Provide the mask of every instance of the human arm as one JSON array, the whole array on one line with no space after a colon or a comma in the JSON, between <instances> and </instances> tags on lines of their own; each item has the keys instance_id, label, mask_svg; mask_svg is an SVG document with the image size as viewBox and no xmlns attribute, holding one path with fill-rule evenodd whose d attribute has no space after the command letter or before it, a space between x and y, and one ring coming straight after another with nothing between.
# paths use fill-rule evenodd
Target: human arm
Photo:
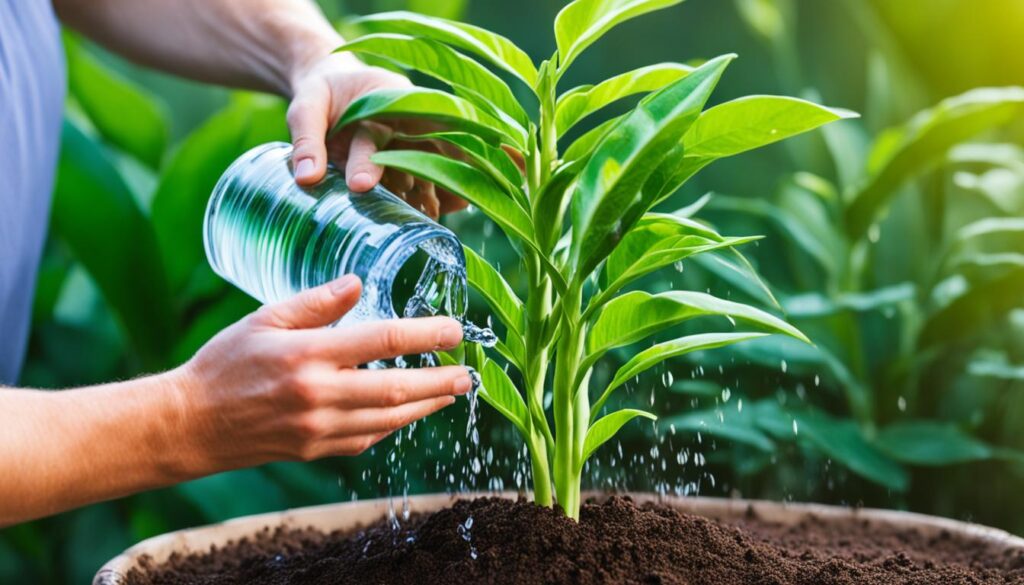
<instances>
[{"instance_id":1,"label":"human arm","mask_svg":"<svg viewBox=\"0 0 1024 585\"><path fill-rule=\"evenodd\" d=\"M379 182L431 216L465 207L464 201L430 184L396 172L387 172L369 159L380 148L387 146L396 130L402 131L416 122L397 120L386 126L374 123L361 124L324 139L350 102L374 89L410 87L407 78L383 69L367 66L350 53L331 53L344 42L311 0L61 0L53 1L63 22L107 47L142 64L201 81L278 93L291 101L288 116L295 152L293 158L297 182L306 186L323 178L329 159L343 167L351 190L364 193ZM454 154L434 142L399 143L401 148L424 148Z\"/></svg>"},{"instance_id":2,"label":"human arm","mask_svg":"<svg viewBox=\"0 0 1024 585\"><path fill-rule=\"evenodd\" d=\"M456 321L442 317L395 320L324 329L347 312L359 298L358 278L350 277L304 292L281 304L264 307L221 332L183 366L161 374L118 383L58 392L3 388L0 395L0 527L88 504L165 486L214 473L279 460L305 460L360 453L391 432L454 402L454 396L468 392L472 382L465 368L457 366L411 370L369 370L354 367L377 359L450 348L461 342L461 328Z\"/></svg>"}]
</instances>

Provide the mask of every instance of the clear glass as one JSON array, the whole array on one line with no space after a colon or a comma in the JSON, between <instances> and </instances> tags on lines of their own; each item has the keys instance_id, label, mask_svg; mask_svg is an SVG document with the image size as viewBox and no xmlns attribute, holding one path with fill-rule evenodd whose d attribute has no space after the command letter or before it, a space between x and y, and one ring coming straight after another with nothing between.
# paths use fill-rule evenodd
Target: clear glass
<instances>
[{"instance_id":1,"label":"clear glass","mask_svg":"<svg viewBox=\"0 0 1024 585\"><path fill-rule=\"evenodd\" d=\"M237 159L220 178L208 204L204 225L204 242L208 260L215 272L261 302L272 303L353 272L363 280L363 294L357 306L341 322L397 318L394 292L401 292L407 298L401 316L417 316L444 313L463 320L466 309L465 258L458 238L450 231L381 187L364 194L350 194L341 173L330 167L324 180L311 188L301 188L295 183L291 166L291 146L285 143L270 143L254 148ZM403 291L394 291L396 276L408 274L407 262L414 272L423 267L413 284L402 283Z\"/></svg>"}]
</instances>

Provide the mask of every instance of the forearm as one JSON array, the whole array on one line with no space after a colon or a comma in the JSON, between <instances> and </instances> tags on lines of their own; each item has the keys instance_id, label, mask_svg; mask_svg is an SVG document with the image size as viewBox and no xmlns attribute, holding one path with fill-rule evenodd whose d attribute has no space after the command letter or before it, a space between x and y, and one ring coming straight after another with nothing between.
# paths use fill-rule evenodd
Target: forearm
<instances>
[{"instance_id":1,"label":"forearm","mask_svg":"<svg viewBox=\"0 0 1024 585\"><path fill-rule=\"evenodd\" d=\"M274 92L290 97L294 76L310 63L329 53L341 43L341 39L311 0L251 0L243 2L235 0L54 0L55 7L65 23L109 48L142 64L201 81Z\"/></svg>"},{"instance_id":2,"label":"forearm","mask_svg":"<svg viewBox=\"0 0 1024 585\"><path fill-rule=\"evenodd\" d=\"M0 388L0 495L0 526L40 517L76 507L174 483L188 478L194 463L184 459L189 456L187 424L180 403L180 391L174 372L115 384L56 392Z\"/></svg>"}]
</instances>

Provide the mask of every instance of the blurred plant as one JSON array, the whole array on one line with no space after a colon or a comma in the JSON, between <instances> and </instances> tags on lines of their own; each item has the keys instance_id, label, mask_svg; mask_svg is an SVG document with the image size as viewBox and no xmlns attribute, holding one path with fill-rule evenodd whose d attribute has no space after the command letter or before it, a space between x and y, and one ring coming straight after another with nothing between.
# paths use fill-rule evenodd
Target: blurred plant
<instances>
[{"instance_id":1,"label":"blurred plant","mask_svg":"<svg viewBox=\"0 0 1024 585\"><path fill-rule=\"evenodd\" d=\"M981 376L1005 382L1019 380L1019 342L998 333L1014 325L1013 310L1024 305L1024 257L1019 252L1024 230L1024 162L1020 146L983 140L1011 127L1024 111L1024 88L980 88L944 100L870 139L864 126L854 123L826 128L823 133L837 179L802 171L785 178L771 199L716 195L707 200L706 213L724 225L758 229L781 236L784 246L763 246L752 254L764 269L788 318L815 342L815 348L780 340L767 343L756 341L701 360L701 365L729 368L719 379L765 380L781 374L802 396L806 387L821 385L840 391L846 408L826 410L773 397L746 403L737 411L720 403L712 408L662 419L662 423L723 438L753 449L753 460L767 461L778 452L778 442L793 443L843 465L864 478L899 493L910 489L909 467L931 467L990 460L1024 463L1024 451L989 444L977 437L984 419L981 408L999 403L978 389L969 400L956 388L969 376L981 387ZM738 1L757 34L775 44L776 21L794 24L786 2ZM870 83L884 85L875 103L896 92L898 66L882 71L869 67ZM704 266L745 298L760 294L715 266ZM746 466L748 473L763 468L761 463ZM892 105L868 111L890 113ZM807 151L792 150L799 162ZM871 14L860 12L859 18L866 23ZM750 371L749 363L766 369Z\"/></svg>"},{"instance_id":2,"label":"blurred plant","mask_svg":"<svg viewBox=\"0 0 1024 585\"><path fill-rule=\"evenodd\" d=\"M659 215L648 212L711 162L798 134L851 115L793 98L754 96L738 99L700 113L732 56L713 58L695 69L675 62L649 66L558 94L556 85L576 58L614 26L640 15L677 4L680 0L613 1L577 0L568 4L555 19L556 54L536 68L528 56L505 37L454 21L398 12L373 15L357 22L370 33L337 49L389 60L395 65L423 73L450 86L454 94L420 88L378 91L358 99L343 115L337 127L370 119L415 117L435 121L446 130L406 138L443 140L463 150L467 163L420 151L389 151L376 154L375 162L425 178L466 199L504 230L528 274L524 302L488 262L467 248L469 280L505 327L504 343L496 346L505 368L472 345L466 360L482 372L481 397L517 426L530 450L535 501L553 506L552 483L558 504L569 517L579 518L581 473L589 456L635 417L655 417L637 408L617 410L598 418L609 397L625 382L669 358L757 338L764 334L705 331L656 344L627 360L592 404L591 377L594 367L612 349L633 344L698 316L722 316L805 341L799 331L758 309L695 292L622 292L637 279L709 251L732 250L751 238L726 238L690 219L690 211ZM637 94L647 94L632 111L602 123L559 152L558 140L579 121L618 100ZM539 103L534 121L506 83L476 58L524 84ZM522 380L517 386L507 372L511 366ZM554 431L545 411L553 404ZM509 151L526 162L520 171Z\"/></svg>"}]
</instances>

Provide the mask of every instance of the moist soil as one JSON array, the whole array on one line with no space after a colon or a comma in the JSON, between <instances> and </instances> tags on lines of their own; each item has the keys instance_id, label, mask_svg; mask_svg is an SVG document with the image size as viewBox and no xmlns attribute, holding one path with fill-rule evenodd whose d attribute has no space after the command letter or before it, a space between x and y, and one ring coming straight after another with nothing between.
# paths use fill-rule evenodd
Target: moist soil
<instances>
[{"instance_id":1,"label":"moist soil","mask_svg":"<svg viewBox=\"0 0 1024 585\"><path fill-rule=\"evenodd\" d=\"M929 536L860 519L829 520L808 516L796 525L784 526L761 521L751 509L745 517L726 522L685 514L662 505L636 504L627 497L616 496L583 505L578 524L550 510L530 503L491 498L456 502L451 508L412 517L398 533L384 521L355 531L326 534L310 529L267 528L256 535L201 554L177 555L161 566L148 562L128 576L129 585L187 584L307 585L372 584L566 583L709 584L919 584L1024 584L1024 549L1011 549L946 533Z\"/></svg>"}]
</instances>

